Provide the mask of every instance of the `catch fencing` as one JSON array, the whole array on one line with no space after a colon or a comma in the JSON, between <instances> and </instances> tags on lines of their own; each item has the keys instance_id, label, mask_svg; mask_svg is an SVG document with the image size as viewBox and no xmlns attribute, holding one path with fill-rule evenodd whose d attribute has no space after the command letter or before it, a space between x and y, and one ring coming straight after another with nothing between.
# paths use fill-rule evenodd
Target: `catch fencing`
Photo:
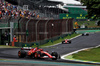
<instances>
[{"instance_id":1,"label":"catch fencing","mask_svg":"<svg viewBox=\"0 0 100 66\"><path fill-rule=\"evenodd\" d=\"M55 37L67 34L72 32L73 30L73 19L44 19L46 20L42 19L30 19L22 18L19 22L19 28L14 30L14 36L15 34L18 38L19 42L27 43L31 42L35 42L44 40L51 39Z\"/></svg>"}]
</instances>

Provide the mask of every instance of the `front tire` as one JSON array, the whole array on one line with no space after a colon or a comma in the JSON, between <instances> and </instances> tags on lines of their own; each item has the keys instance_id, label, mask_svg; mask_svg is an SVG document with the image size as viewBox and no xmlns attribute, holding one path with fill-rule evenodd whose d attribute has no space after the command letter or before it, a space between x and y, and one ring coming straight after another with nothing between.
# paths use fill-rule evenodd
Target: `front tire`
<instances>
[{"instance_id":1,"label":"front tire","mask_svg":"<svg viewBox=\"0 0 100 66\"><path fill-rule=\"evenodd\" d=\"M71 42L72 41L68 41L70 45Z\"/></svg>"},{"instance_id":2,"label":"front tire","mask_svg":"<svg viewBox=\"0 0 100 66\"><path fill-rule=\"evenodd\" d=\"M51 55L56 57L54 58L51 59L53 60L57 60L58 56L58 53L56 52L52 52Z\"/></svg>"}]
</instances>

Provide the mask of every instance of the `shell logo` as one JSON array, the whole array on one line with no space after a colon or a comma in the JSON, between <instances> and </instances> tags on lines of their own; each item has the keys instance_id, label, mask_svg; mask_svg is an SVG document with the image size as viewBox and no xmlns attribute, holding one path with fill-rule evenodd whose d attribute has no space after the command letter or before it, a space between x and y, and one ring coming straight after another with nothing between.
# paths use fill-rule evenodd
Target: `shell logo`
<instances>
[{"instance_id":1,"label":"shell logo","mask_svg":"<svg viewBox=\"0 0 100 66\"><path fill-rule=\"evenodd\" d=\"M68 17L70 15L67 14L66 16Z\"/></svg>"},{"instance_id":2,"label":"shell logo","mask_svg":"<svg viewBox=\"0 0 100 66\"><path fill-rule=\"evenodd\" d=\"M82 14L79 15L82 16Z\"/></svg>"},{"instance_id":3,"label":"shell logo","mask_svg":"<svg viewBox=\"0 0 100 66\"><path fill-rule=\"evenodd\" d=\"M25 48L27 45L28 44L25 44Z\"/></svg>"}]
</instances>

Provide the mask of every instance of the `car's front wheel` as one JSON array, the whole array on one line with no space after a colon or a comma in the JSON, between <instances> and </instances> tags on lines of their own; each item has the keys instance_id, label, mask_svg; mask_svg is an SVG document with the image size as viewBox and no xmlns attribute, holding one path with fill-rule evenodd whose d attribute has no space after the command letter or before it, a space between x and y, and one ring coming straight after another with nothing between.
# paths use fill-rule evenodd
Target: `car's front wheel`
<instances>
[{"instance_id":1,"label":"car's front wheel","mask_svg":"<svg viewBox=\"0 0 100 66\"><path fill-rule=\"evenodd\" d=\"M70 45L71 41L72 40L68 41Z\"/></svg>"},{"instance_id":2,"label":"car's front wheel","mask_svg":"<svg viewBox=\"0 0 100 66\"><path fill-rule=\"evenodd\" d=\"M58 56L58 53L56 52L52 52L51 55L56 57L54 58L51 59L53 60L57 60Z\"/></svg>"}]
</instances>

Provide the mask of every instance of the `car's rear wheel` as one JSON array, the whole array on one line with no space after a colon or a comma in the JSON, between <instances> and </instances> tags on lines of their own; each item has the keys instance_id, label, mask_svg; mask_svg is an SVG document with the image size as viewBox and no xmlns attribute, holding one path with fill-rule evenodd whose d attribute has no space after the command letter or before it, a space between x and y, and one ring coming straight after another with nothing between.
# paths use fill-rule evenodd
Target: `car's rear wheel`
<instances>
[{"instance_id":1,"label":"car's rear wheel","mask_svg":"<svg viewBox=\"0 0 100 66\"><path fill-rule=\"evenodd\" d=\"M51 59L53 60L57 60L58 56L58 53L56 52L52 52L51 55L56 57L54 58Z\"/></svg>"},{"instance_id":2,"label":"car's rear wheel","mask_svg":"<svg viewBox=\"0 0 100 66\"><path fill-rule=\"evenodd\" d=\"M19 58L24 58L26 56L26 52L24 50L20 50L19 52L18 50L18 54Z\"/></svg>"},{"instance_id":3,"label":"car's rear wheel","mask_svg":"<svg viewBox=\"0 0 100 66\"><path fill-rule=\"evenodd\" d=\"M62 41L62 44L64 44L64 41Z\"/></svg>"}]
</instances>

